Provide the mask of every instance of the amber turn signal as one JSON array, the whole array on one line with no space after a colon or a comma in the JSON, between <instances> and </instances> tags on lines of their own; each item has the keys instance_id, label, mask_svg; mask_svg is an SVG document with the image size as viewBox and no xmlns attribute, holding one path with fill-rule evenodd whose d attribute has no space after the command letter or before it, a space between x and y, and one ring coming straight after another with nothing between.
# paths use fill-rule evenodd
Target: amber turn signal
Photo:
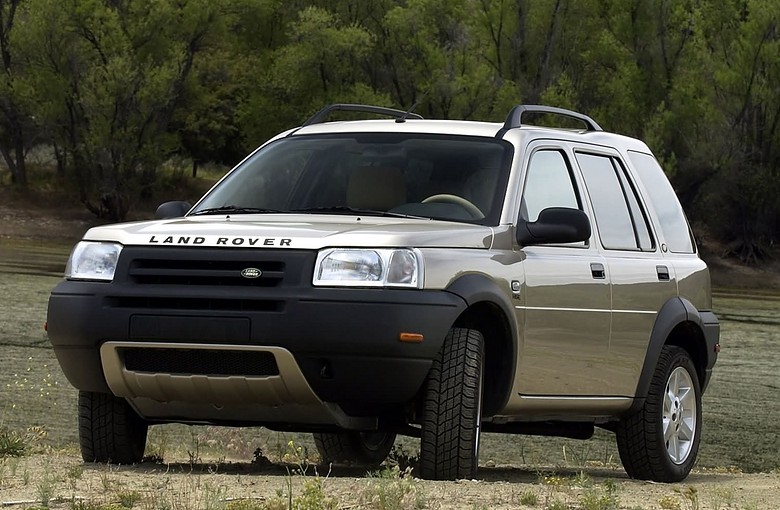
<instances>
[{"instance_id":1,"label":"amber turn signal","mask_svg":"<svg viewBox=\"0 0 780 510\"><path fill-rule=\"evenodd\" d=\"M400 333L399 338L401 342L415 343L419 343L423 341L425 337L421 334L415 333Z\"/></svg>"}]
</instances>

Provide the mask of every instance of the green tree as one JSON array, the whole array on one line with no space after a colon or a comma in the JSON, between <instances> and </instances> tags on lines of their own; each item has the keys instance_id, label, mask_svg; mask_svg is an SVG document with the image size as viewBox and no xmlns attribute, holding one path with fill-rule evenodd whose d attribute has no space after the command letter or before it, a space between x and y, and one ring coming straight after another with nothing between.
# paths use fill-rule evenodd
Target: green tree
<instances>
[{"instance_id":1,"label":"green tree","mask_svg":"<svg viewBox=\"0 0 780 510\"><path fill-rule=\"evenodd\" d=\"M186 154L197 164L212 160L231 163L281 130L295 126L326 103L361 102L416 109L426 117L500 120L519 102L551 104L588 112L607 129L645 139L661 160L697 229L703 224L745 260L758 260L778 238L780 177L778 149L780 116L780 4L771 0L638 0L247 0L149 0L0 0L0 53L4 66L0 83L0 151L15 183L26 182L25 152L41 140L54 148L62 175L74 180L81 201L96 214L114 219L124 218L132 201L150 190L158 167L173 153Z\"/></svg>"},{"instance_id":2,"label":"green tree","mask_svg":"<svg viewBox=\"0 0 780 510\"><path fill-rule=\"evenodd\" d=\"M30 0L24 4L26 21L15 33L14 41L26 59L39 118L48 125L53 142L62 149L64 164L76 181L80 199L88 209L100 217L119 220L125 217L134 199L153 183L157 167L177 146L177 138L168 131L173 114L180 105L185 83L192 69L195 58L203 51L219 19L218 7L206 0L139 2L104 2L100 0Z\"/></svg>"},{"instance_id":3,"label":"green tree","mask_svg":"<svg viewBox=\"0 0 780 510\"><path fill-rule=\"evenodd\" d=\"M478 17L471 14L475 7L473 0L414 0L388 9L378 33L377 56L371 61L382 63L374 68L375 80L385 90L389 90L395 102L406 107L419 102L418 111L429 118L502 119L519 95L514 83L499 75L485 56L485 34L478 22Z\"/></svg>"},{"instance_id":4,"label":"green tree","mask_svg":"<svg viewBox=\"0 0 780 510\"><path fill-rule=\"evenodd\" d=\"M25 159L26 153L34 139L35 125L25 106L23 84L19 77L25 72L19 65L11 41L12 33L16 32L15 25L21 0L0 0L0 56L3 68L0 80L0 153L10 172L11 182L20 187L27 187L27 173Z\"/></svg>"},{"instance_id":5,"label":"green tree","mask_svg":"<svg viewBox=\"0 0 780 510\"><path fill-rule=\"evenodd\" d=\"M170 128L179 138L181 145L181 152L192 159L192 177L196 178L198 166L206 162L217 162L222 164L233 165L243 157L246 151L239 121L239 112L247 94L245 66L238 65L234 52L227 50L210 50L207 58L200 59L196 64L184 87L181 107L176 110Z\"/></svg>"},{"instance_id":6,"label":"green tree","mask_svg":"<svg viewBox=\"0 0 780 510\"><path fill-rule=\"evenodd\" d=\"M712 39L712 64L716 105L723 118L722 134L719 142L726 152L717 173L707 189L708 198L704 208L713 220L713 228L729 243L728 251L749 262L756 262L768 256L767 248L780 239L780 204L777 199L780 189L780 90L777 85L780 81L780 7L777 2L762 0L748 0L747 2L729 3L739 22L735 30L725 31L734 25L733 19L720 20L709 29Z\"/></svg>"},{"instance_id":7,"label":"green tree","mask_svg":"<svg viewBox=\"0 0 780 510\"><path fill-rule=\"evenodd\" d=\"M373 45L373 36L364 28L355 24L345 24L331 11L309 6L298 13L297 18L288 23L285 43L273 49L266 57L267 66L257 66L253 79L255 86L250 89L248 99L241 112L242 123L245 134L256 145L282 130L301 123L305 116L312 114L325 104L335 102L362 102L384 104L388 102L387 96L376 92L365 83L362 69Z\"/></svg>"}]
</instances>

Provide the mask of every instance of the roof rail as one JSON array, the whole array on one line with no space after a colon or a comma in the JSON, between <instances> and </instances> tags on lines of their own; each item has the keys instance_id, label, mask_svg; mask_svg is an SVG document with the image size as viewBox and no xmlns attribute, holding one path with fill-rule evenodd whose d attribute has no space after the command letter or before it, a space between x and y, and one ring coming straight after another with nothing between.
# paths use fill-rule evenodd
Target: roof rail
<instances>
[{"instance_id":1,"label":"roof rail","mask_svg":"<svg viewBox=\"0 0 780 510\"><path fill-rule=\"evenodd\" d=\"M331 113L337 111L350 111L390 116L397 119L404 119L408 118L423 119L421 115L391 108L376 106L356 104L332 104L323 108L303 123L300 127L305 127L311 125L325 122Z\"/></svg>"},{"instance_id":2,"label":"roof rail","mask_svg":"<svg viewBox=\"0 0 780 510\"><path fill-rule=\"evenodd\" d=\"M518 105L509 112L503 127L499 132L502 136L507 130L522 126L522 118L524 114L530 113L549 114L561 116L573 119L584 123L588 131L603 131L601 127L589 116L566 109L541 105Z\"/></svg>"}]
</instances>

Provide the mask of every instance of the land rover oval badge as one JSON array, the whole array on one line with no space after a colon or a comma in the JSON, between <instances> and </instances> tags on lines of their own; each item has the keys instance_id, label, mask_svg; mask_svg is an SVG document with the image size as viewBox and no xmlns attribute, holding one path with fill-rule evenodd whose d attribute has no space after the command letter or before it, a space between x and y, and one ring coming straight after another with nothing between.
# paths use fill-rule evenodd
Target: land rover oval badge
<instances>
[{"instance_id":1,"label":"land rover oval badge","mask_svg":"<svg viewBox=\"0 0 780 510\"><path fill-rule=\"evenodd\" d=\"M246 268L241 271L241 276L245 278L251 279L258 278L262 275L262 271L261 270L256 268L250 267L251 268Z\"/></svg>"}]
</instances>

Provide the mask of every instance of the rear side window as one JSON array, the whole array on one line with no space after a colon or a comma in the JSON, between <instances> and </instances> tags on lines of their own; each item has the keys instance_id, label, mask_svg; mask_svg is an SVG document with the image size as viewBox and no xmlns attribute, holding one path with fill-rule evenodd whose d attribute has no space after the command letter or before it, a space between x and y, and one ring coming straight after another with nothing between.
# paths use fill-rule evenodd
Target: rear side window
<instances>
[{"instance_id":1,"label":"rear side window","mask_svg":"<svg viewBox=\"0 0 780 510\"><path fill-rule=\"evenodd\" d=\"M654 247L646 218L640 206L634 189L630 184L622 165L615 157L577 153L576 158L584 177L588 193L591 199L603 248L618 250L635 250L652 251Z\"/></svg>"},{"instance_id":2,"label":"rear side window","mask_svg":"<svg viewBox=\"0 0 780 510\"><path fill-rule=\"evenodd\" d=\"M695 253L695 246L691 232L681 206L673 189L656 159L651 155L637 152L629 151L629 157L637 172L639 178L649 194L649 200L652 204L658 217L660 229L663 233L668 248L671 252L682 253Z\"/></svg>"}]
</instances>

